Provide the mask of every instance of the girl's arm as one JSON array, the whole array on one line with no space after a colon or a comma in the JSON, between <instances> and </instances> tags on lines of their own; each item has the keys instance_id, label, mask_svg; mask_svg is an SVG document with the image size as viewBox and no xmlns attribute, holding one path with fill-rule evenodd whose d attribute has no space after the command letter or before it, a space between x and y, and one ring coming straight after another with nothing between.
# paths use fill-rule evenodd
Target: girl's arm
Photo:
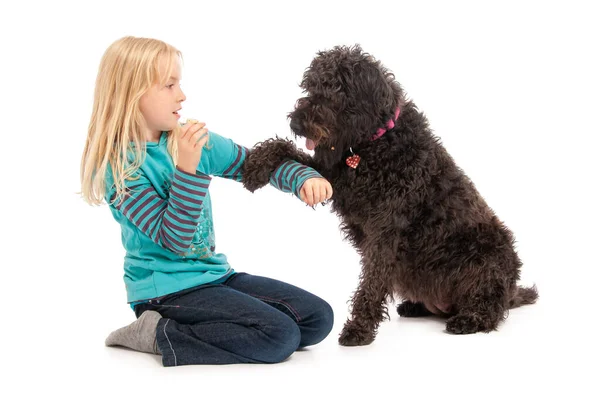
<instances>
[{"instance_id":1,"label":"girl's arm","mask_svg":"<svg viewBox=\"0 0 600 401\"><path fill-rule=\"evenodd\" d=\"M168 190L169 194L168 199L163 199L145 175L140 171L141 176L127 187L127 191L122 200L114 202L115 194L111 198L110 207L120 213L157 244L162 247L179 254L186 252L191 245L193 237L200 220L201 212L211 179L212 178L202 173L190 174L176 168L171 186Z\"/></svg>"},{"instance_id":2,"label":"girl's arm","mask_svg":"<svg viewBox=\"0 0 600 401\"><path fill-rule=\"evenodd\" d=\"M201 162L201 166L209 169L211 175L219 176L241 182L243 177L243 165L249 151L248 149L237 144L231 140L211 132L209 142L209 147L204 149ZM285 160L271 173L269 183L279 190L286 193L292 193L301 199L300 191L305 181L311 178L322 178L322 176L313 169L295 161L291 160Z\"/></svg>"},{"instance_id":3,"label":"girl's arm","mask_svg":"<svg viewBox=\"0 0 600 401\"><path fill-rule=\"evenodd\" d=\"M288 193L294 193L297 197L301 199L300 191L306 180L313 178L322 178L322 176L313 169L297 162L292 160L287 160L280 164L278 168L272 173L269 181L271 185L283 192Z\"/></svg>"}]
</instances>

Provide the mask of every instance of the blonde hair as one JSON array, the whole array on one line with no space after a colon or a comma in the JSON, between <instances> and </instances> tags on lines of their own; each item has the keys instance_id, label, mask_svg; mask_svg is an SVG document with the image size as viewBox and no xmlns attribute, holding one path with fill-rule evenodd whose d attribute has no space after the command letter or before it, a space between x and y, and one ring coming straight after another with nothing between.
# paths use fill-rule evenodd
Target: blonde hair
<instances>
[{"instance_id":1,"label":"blonde hair","mask_svg":"<svg viewBox=\"0 0 600 401\"><path fill-rule=\"evenodd\" d=\"M146 148L146 141L140 129L144 119L139 107L140 98L155 84L167 84L172 66L182 58L181 52L172 46L159 40L147 38L138 38L129 36L120 39L111 44L102 57L97 75L92 113L89 125L87 139L82 157L80 175L83 199L90 204L99 205L103 202L106 192L106 177L108 165L112 171L112 176L116 189L117 200L123 197L126 188L125 181L137 179L136 173L144 160ZM168 136L168 150L176 164L177 152L174 131L169 131ZM161 73L159 67L162 60L167 60L167 68ZM133 153L133 160L128 160L128 153ZM180 129L178 124L175 130Z\"/></svg>"}]
</instances>

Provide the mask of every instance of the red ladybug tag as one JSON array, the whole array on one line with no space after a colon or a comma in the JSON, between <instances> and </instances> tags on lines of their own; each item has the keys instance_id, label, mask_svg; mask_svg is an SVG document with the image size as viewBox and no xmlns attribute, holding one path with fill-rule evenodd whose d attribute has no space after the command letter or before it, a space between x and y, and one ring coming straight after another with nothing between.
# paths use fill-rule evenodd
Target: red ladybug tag
<instances>
[{"instance_id":1,"label":"red ladybug tag","mask_svg":"<svg viewBox=\"0 0 600 401\"><path fill-rule=\"evenodd\" d=\"M356 154L354 154L346 159L346 164L350 167L356 169L360 161L360 156Z\"/></svg>"}]
</instances>

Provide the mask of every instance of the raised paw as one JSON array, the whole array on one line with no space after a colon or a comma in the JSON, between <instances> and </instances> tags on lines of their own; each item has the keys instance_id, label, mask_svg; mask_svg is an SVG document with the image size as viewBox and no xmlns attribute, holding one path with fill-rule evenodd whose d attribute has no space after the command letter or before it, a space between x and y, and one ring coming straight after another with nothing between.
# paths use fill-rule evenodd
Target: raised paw
<instances>
[{"instance_id":1,"label":"raised paw","mask_svg":"<svg viewBox=\"0 0 600 401\"><path fill-rule=\"evenodd\" d=\"M410 301L405 301L397 306L397 310L398 314L403 317L422 317L432 315L432 313L427 309L423 303L419 302L415 303Z\"/></svg>"},{"instance_id":2,"label":"raised paw","mask_svg":"<svg viewBox=\"0 0 600 401\"><path fill-rule=\"evenodd\" d=\"M481 331L488 331L485 326L484 321L481 317L474 315L457 315L448 319L446 325L446 329L449 333L456 334L470 334L475 333Z\"/></svg>"},{"instance_id":3,"label":"raised paw","mask_svg":"<svg viewBox=\"0 0 600 401\"><path fill-rule=\"evenodd\" d=\"M348 321L345 326L339 338L339 344L346 346L358 346L367 345L373 342L375 337L374 333L363 328L353 322Z\"/></svg>"}]
</instances>

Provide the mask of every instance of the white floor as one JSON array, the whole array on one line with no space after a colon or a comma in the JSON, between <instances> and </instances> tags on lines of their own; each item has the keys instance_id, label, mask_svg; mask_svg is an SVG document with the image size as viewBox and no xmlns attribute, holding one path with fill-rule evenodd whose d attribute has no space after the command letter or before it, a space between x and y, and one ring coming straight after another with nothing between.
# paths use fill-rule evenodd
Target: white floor
<instances>
[{"instance_id":1,"label":"white floor","mask_svg":"<svg viewBox=\"0 0 600 401\"><path fill-rule=\"evenodd\" d=\"M272 188L251 196L248 208L263 212L269 207L259 205L263 200L273 201L271 212L295 225L295 229L283 228L277 219L267 219L263 228L282 234L265 235L264 240L245 235L246 250L241 242L229 252L231 263L239 270L278 278L308 289L331 303L336 314L335 326L330 336L321 344L296 353L284 363L272 365L193 366L163 368L157 356L103 346L104 337L112 330L129 323L135 317L125 303L119 264L122 256L117 231L111 238L104 235L114 229L103 223L109 216L106 209L90 209L74 198L72 208L79 220L71 222L79 233L103 226L102 234L86 233L86 241L77 241L69 259L33 285L41 292L48 285L47 298L32 297L25 300L27 315L19 335L20 349L9 346L7 351L17 357L12 366L23 391L28 394L56 394L67 399L131 399L161 399L173 397L268 400L291 399L328 399L399 398L467 400L494 399L549 399L550 395L580 400L595 399L598 352L594 306L591 302L598 277L597 267L585 259L584 251L577 257L559 244L564 238L548 242L548 233L533 226L521 225L522 242L520 252L524 262L523 285L537 284L540 292L539 304L513 309L497 333L455 336L445 333L443 320L436 318L405 319L396 315L394 304L390 305L391 320L382 323L378 337L371 346L347 348L337 345L337 337L347 316L347 301L357 281L359 266L355 250L338 238L336 217L322 208L312 211ZM214 194L236 187L236 183L214 181ZM246 226L261 221L261 216L238 213ZM233 240L236 236L219 235L220 243ZM318 224L319 229L310 237L309 231Z\"/></svg>"},{"instance_id":2,"label":"white floor","mask_svg":"<svg viewBox=\"0 0 600 401\"><path fill-rule=\"evenodd\" d=\"M434 400L548 400L552 397L573 400L598 400L597 298L599 277L598 156L600 86L597 42L600 32L592 2L423 2L407 1L331 2L304 0L300 2L104 2L22 2L0 6L0 14L11 16L0 28L7 59L1 62L3 139L1 147L3 232L0 285L3 317L0 338L3 349L2 399L129 400L188 399L211 400ZM390 304L391 320L383 323L375 343L361 348L342 348L336 342L348 312L347 302L356 286L360 269L357 253L340 237L337 217L320 205L315 211L269 187L251 195L238 184L215 178L211 185L218 251L226 253L234 269L284 280L318 294L332 304L336 315L334 331L323 343L293 355L288 361L275 365L195 366L163 368L158 357L104 346L105 335L135 318L125 301L120 233L107 208L91 208L79 199L79 160L84 145L98 63L107 45L125 35L157 37L176 45L184 53L184 116L204 120L212 130L247 146L276 135L289 136L287 116L300 92L297 85L316 51L338 44L358 43L389 67L408 94L427 115L436 134L502 220L514 231L523 265L522 284L539 286L540 303L514 310L496 333L460 336L444 333L444 322L434 318L400 319Z\"/></svg>"}]
</instances>

